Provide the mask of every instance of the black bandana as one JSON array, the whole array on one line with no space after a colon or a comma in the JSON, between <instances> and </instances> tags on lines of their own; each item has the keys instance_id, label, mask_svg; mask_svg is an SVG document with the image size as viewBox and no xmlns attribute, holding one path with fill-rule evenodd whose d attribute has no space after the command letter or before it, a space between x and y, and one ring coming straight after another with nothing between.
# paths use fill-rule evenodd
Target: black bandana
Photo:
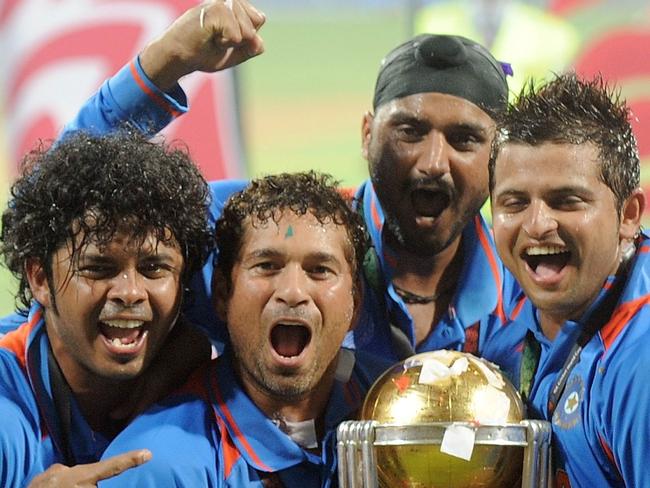
<instances>
[{"instance_id":1,"label":"black bandana","mask_svg":"<svg viewBox=\"0 0 650 488\"><path fill-rule=\"evenodd\" d=\"M505 109L508 96L508 90L504 68L482 45L460 36L424 34L415 37L391 51L383 60L376 82L373 104L374 110L383 104L395 99L419 93L436 92L456 96L468 100L487 112L491 116Z\"/></svg>"}]
</instances>

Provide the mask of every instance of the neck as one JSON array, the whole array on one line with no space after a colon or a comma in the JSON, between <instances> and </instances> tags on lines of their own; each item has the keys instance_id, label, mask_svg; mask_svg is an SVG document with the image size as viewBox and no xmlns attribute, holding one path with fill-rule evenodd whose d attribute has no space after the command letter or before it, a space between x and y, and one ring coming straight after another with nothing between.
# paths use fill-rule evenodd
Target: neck
<instances>
[{"instance_id":1,"label":"neck","mask_svg":"<svg viewBox=\"0 0 650 488\"><path fill-rule=\"evenodd\" d=\"M417 346L428 337L448 308L454 294L462 266L461 239L460 235L454 242L436 255L424 257L416 255L402 249L397 252L397 264L392 281L396 291L405 301L412 319L415 331L415 342Z\"/></svg>"},{"instance_id":2,"label":"neck","mask_svg":"<svg viewBox=\"0 0 650 488\"><path fill-rule=\"evenodd\" d=\"M553 341L562 328L567 319L566 317L560 315L556 315L540 311L539 318L540 322L540 326L544 335L550 340Z\"/></svg>"},{"instance_id":3,"label":"neck","mask_svg":"<svg viewBox=\"0 0 650 488\"><path fill-rule=\"evenodd\" d=\"M460 271L460 246L461 240L460 236L441 252L431 256L423 256L414 254L404 249L395 250L397 264L393 276L393 282L414 293L425 295L432 295L449 285L449 278L456 278Z\"/></svg>"},{"instance_id":4,"label":"neck","mask_svg":"<svg viewBox=\"0 0 650 488\"><path fill-rule=\"evenodd\" d=\"M91 385L79 386L72 390L76 400L84 417L91 428L95 431L100 432L110 438L114 437L125 425L126 420L116 420L111 418L110 414L123 403L125 399L130 398L134 391L134 382L118 381L114 381L110 384L100 385L94 380Z\"/></svg>"},{"instance_id":5,"label":"neck","mask_svg":"<svg viewBox=\"0 0 650 488\"><path fill-rule=\"evenodd\" d=\"M268 417L272 419L283 419L290 422L300 422L308 420L314 420L319 440L324 434L324 415L328 403L335 379L336 368L338 363L338 358L335 358L324 373L321 379L311 390L296 396L288 396L280 392L270 392L257 381L235 364L233 366L243 388L253 402Z\"/></svg>"}]
</instances>

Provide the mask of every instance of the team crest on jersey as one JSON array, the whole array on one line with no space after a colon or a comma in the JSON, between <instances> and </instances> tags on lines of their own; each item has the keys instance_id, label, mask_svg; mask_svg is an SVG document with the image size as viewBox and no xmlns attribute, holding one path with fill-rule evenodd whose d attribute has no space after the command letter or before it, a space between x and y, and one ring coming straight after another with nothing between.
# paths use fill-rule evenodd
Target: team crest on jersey
<instances>
[{"instance_id":1,"label":"team crest on jersey","mask_svg":"<svg viewBox=\"0 0 650 488\"><path fill-rule=\"evenodd\" d=\"M584 384L581 376L575 374L568 382L564 392L559 401L553 416L553 423L558 426L564 429L569 429L574 427L580 420L580 403L582 402L584 394Z\"/></svg>"}]
</instances>

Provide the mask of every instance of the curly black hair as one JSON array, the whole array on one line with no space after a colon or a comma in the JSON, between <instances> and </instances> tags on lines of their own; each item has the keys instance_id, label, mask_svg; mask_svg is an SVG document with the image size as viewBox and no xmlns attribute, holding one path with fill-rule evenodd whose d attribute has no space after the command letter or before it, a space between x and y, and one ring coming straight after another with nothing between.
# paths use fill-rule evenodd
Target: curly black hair
<instances>
[{"instance_id":1,"label":"curly black hair","mask_svg":"<svg viewBox=\"0 0 650 488\"><path fill-rule=\"evenodd\" d=\"M19 280L19 289L16 298L17 304L24 312L32 298L25 272L27 260L37 260L44 268L47 277L51 280L51 260L54 253L64 245L71 244L75 256L91 241L100 247L107 245L117 233L126 229L134 243L141 244L149 233L165 244L175 240L184 258L183 284L187 284L192 274L201 267L213 246L212 234L207 218L209 195L207 184L185 151L162 143L150 142L134 131L123 130L106 136L96 136L81 132L71 134L52 148L38 147L23 159L21 177L12 185L9 205L2 216L2 229L0 233L0 251L8 268Z\"/></svg>"},{"instance_id":2,"label":"curly black hair","mask_svg":"<svg viewBox=\"0 0 650 488\"><path fill-rule=\"evenodd\" d=\"M613 191L619 211L625 201L640 184L640 165L637 144L629 121L630 111L618 90L612 88L599 76L589 79L582 79L574 73L565 73L546 83L537 86L533 80L523 89L516 102L497 119L498 134L493 144L489 165L490 191L494 188L494 168L500 147L508 143L521 143L531 145L539 145L546 142L576 144L592 143L599 151L602 181Z\"/></svg>"},{"instance_id":3,"label":"curly black hair","mask_svg":"<svg viewBox=\"0 0 650 488\"><path fill-rule=\"evenodd\" d=\"M248 224L255 227L271 220L278 222L283 211L289 210L299 216L311 213L321 224L332 223L346 227L350 248L345 250L346 258L351 266L354 277L358 278L369 243L363 220L360 214L351 209L349 203L340 192L338 184L330 175L310 171L297 173L285 173L263 177L252 181L245 189L231 196L224 207L221 217L217 220L215 233L218 252L218 261L216 265L224 278L229 292L231 288L231 272L240 252L244 235Z\"/></svg>"}]
</instances>

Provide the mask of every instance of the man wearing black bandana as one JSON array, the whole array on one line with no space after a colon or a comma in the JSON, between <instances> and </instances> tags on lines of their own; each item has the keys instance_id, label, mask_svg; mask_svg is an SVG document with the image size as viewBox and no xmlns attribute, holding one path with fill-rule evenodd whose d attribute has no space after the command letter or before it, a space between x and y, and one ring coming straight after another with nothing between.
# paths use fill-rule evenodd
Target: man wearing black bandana
<instances>
[{"instance_id":1,"label":"man wearing black bandana","mask_svg":"<svg viewBox=\"0 0 650 488\"><path fill-rule=\"evenodd\" d=\"M512 296L518 295L518 288L497 257L488 226L478 212L488 196L487 163L494 132L493 116L506 107L508 91L504 68L481 45L459 36L421 35L395 48L383 61L377 81L372 112L363 117L362 143L371 178L359 187L353 203L364 216L373 245L363 264L366 281L363 308L354 335L348 337L345 344L397 359L417 352L442 348L464 350L482 355L504 366L512 356L518 338L502 339ZM191 9L113 78L109 79L81 110L67 130L84 128L99 132L108 132L126 121L144 131L155 133L187 109L184 95L176 80L193 70L217 71L231 48L260 53L263 49L257 26L226 42L212 12L225 8L223 2L212 2ZM209 286L213 267L211 261L195 282L193 307L201 313L187 313L210 331L215 341L223 340L222 328L211 310ZM214 218L218 218L223 201L247 183L222 181L211 184Z\"/></svg>"},{"instance_id":2,"label":"man wearing black bandana","mask_svg":"<svg viewBox=\"0 0 650 488\"><path fill-rule=\"evenodd\" d=\"M385 310L391 324L393 351L398 338L418 352L443 348L462 349L497 359L501 352L493 354L484 347L489 337L500 330L506 319L509 299L516 286L496 256L489 231L479 212L487 197L487 163L494 134L493 116L505 109L508 92L504 68L480 45L463 37L424 34L416 37L397 47L384 59L377 79L372 113L366 113L363 122L363 154L368 161L370 178L357 192L365 214L378 216L367 220L381 271L380 282L385 290ZM381 329L382 320L375 314L375 331L370 338L362 336L367 329L362 326L356 336L359 344L369 341L371 350L385 352L386 334Z\"/></svg>"}]
</instances>

